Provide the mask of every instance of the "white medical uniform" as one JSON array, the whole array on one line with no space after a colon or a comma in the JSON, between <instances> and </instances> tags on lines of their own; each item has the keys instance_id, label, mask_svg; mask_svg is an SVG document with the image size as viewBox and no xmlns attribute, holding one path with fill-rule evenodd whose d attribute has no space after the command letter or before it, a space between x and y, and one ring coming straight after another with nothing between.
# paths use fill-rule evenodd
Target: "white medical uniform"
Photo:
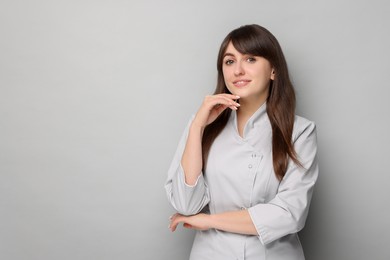
<instances>
[{"instance_id":1,"label":"white medical uniform","mask_svg":"<svg viewBox=\"0 0 390 260\"><path fill-rule=\"evenodd\" d=\"M236 234L213 229L205 231L197 231L191 252L190 260L228 260L232 259L249 260L303 260L304 256L297 232L303 228L308 212L313 190L318 174L316 134L315 124L299 116L295 117L292 139L299 159L304 168L297 166L290 160L287 171L282 181L277 180L273 169L272 152L272 130L266 110L266 102L251 117L246 124L242 137L238 134L236 112L233 110L226 126L212 144L206 166L203 173L199 177L195 185L191 186L185 183L181 160L189 130L190 121L180 141L175 155L168 172L168 176L165 186L169 201L178 212L185 215L193 215L202 211L212 214L247 209L259 236Z\"/></svg>"}]
</instances>

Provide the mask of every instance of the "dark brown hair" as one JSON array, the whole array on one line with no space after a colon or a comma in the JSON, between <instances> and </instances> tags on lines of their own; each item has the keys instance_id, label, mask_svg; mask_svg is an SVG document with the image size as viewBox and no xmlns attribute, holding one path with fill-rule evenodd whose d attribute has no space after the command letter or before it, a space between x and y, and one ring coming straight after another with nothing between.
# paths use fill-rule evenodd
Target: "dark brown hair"
<instances>
[{"instance_id":1,"label":"dark brown hair","mask_svg":"<svg viewBox=\"0 0 390 260\"><path fill-rule=\"evenodd\" d=\"M269 61L275 72L275 79L270 83L269 94L267 100L267 113L271 123L272 129L272 147L273 165L276 176L280 181L283 178L287 169L289 158L291 158L297 165L301 166L296 154L292 141L292 135L295 113L295 94L293 86L290 80L286 61L281 48L276 38L266 29L256 24L243 26L234 30L228 34L221 44L217 61L217 68L218 72L217 85L214 94L226 93L230 93L225 84L222 69L223 56L230 41L240 53L263 57ZM204 166L205 165L211 145L216 138L226 125L231 113L231 109L225 109L217 119L205 128L202 141L203 157Z\"/></svg>"}]
</instances>

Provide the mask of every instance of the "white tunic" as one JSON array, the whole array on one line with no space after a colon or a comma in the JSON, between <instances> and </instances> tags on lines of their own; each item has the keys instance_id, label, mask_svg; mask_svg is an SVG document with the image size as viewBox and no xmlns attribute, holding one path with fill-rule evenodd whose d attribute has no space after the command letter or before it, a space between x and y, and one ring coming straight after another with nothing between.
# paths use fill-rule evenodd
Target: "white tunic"
<instances>
[{"instance_id":1,"label":"white tunic","mask_svg":"<svg viewBox=\"0 0 390 260\"><path fill-rule=\"evenodd\" d=\"M211 214L237 210L247 209L256 228L258 236L236 234L213 229L206 231L197 231L190 256L190 260L227 260L232 259L259 260L263 259L272 260L303 260L304 256L297 232L303 228L308 212L314 186L318 175L316 135L315 124L296 115L292 137L298 157L304 168L299 167L290 161L285 176L281 182L276 177L273 169L272 154L272 130L266 110L266 104L263 104L248 121L244 129L243 139L239 135L237 129L236 112L233 110L226 126L211 146L206 167L194 186L187 185L184 181L184 174L181 164L181 160L189 130L190 121L180 141L175 155L168 172L168 176L165 186L169 201L178 212L185 215L190 215L198 213L202 210Z\"/></svg>"}]
</instances>

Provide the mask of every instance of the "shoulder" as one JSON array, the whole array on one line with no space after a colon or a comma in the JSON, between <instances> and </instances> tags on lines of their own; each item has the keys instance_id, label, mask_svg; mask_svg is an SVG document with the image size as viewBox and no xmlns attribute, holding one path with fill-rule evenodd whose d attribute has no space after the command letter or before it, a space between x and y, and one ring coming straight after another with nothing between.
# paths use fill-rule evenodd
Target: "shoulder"
<instances>
[{"instance_id":1,"label":"shoulder","mask_svg":"<svg viewBox=\"0 0 390 260\"><path fill-rule=\"evenodd\" d=\"M294 143L299 137L304 136L315 135L316 133L316 126L315 122L312 121L300 116L297 115L295 116L294 125L292 137Z\"/></svg>"}]
</instances>

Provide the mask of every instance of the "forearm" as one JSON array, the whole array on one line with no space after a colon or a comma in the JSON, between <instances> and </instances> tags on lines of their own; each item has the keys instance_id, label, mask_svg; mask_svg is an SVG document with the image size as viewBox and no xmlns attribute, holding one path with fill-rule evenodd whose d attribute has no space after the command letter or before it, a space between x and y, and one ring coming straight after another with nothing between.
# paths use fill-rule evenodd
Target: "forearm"
<instances>
[{"instance_id":1,"label":"forearm","mask_svg":"<svg viewBox=\"0 0 390 260\"><path fill-rule=\"evenodd\" d=\"M194 185L200 174L202 170L203 165L202 152L202 144L203 128L198 126L192 123L189 130L189 133L186 144L183 154L181 162L184 171L185 177L185 182L189 185Z\"/></svg>"},{"instance_id":2,"label":"forearm","mask_svg":"<svg viewBox=\"0 0 390 260\"><path fill-rule=\"evenodd\" d=\"M258 235L257 231L247 210L242 210L238 211L233 211L216 214L209 215L209 227L212 228L228 232L235 233L250 235Z\"/></svg>"}]
</instances>

